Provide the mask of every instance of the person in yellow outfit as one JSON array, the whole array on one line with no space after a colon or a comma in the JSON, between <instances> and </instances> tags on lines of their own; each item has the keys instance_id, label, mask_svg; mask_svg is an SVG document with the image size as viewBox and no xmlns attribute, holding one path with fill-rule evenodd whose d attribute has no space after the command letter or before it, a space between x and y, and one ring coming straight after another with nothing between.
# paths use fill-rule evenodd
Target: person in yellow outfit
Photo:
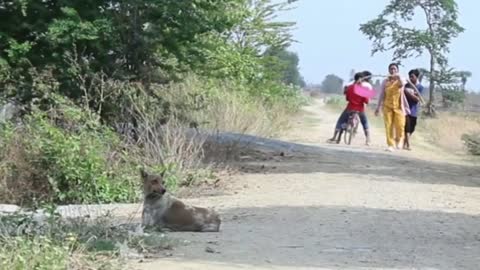
<instances>
[{"instance_id":1,"label":"person in yellow outfit","mask_svg":"<svg viewBox=\"0 0 480 270\"><path fill-rule=\"evenodd\" d=\"M388 145L387 151L393 152L394 148L400 149L400 146L404 138L405 122L406 116L409 112L409 106L404 90L405 83L399 74L399 68L397 64L393 63L389 65L389 71L390 75L382 84L381 90L375 115L378 116L381 109L383 111L386 134L387 145Z\"/></svg>"}]
</instances>

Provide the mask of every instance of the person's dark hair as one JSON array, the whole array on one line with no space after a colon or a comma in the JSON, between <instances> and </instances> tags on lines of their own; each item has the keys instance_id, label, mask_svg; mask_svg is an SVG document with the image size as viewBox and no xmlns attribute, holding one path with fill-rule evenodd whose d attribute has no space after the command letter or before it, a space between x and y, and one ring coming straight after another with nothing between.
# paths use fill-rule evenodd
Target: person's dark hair
<instances>
[{"instance_id":1,"label":"person's dark hair","mask_svg":"<svg viewBox=\"0 0 480 270\"><path fill-rule=\"evenodd\" d=\"M362 76L365 77L371 77L372 75L372 73L370 71L366 70L362 72Z\"/></svg>"},{"instance_id":2,"label":"person's dark hair","mask_svg":"<svg viewBox=\"0 0 480 270\"><path fill-rule=\"evenodd\" d=\"M356 73L355 73L354 77L354 81L357 81L363 77L363 72L358 72Z\"/></svg>"},{"instance_id":3,"label":"person's dark hair","mask_svg":"<svg viewBox=\"0 0 480 270\"><path fill-rule=\"evenodd\" d=\"M393 63L389 64L388 68L390 69L393 65L394 66L398 69L399 69L399 65L396 63Z\"/></svg>"},{"instance_id":4,"label":"person's dark hair","mask_svg":"<svg viewBox=\"0 0 480 270\"><path fill-rule=\"evenodd\" d=\"M414 75L418 78L420 75L420 73L418 69L413 69L411 70L410 70L408 74L409 76Z\"/></svg>"},{"instance_id":5,"label":"person's dark hair","mask_svg":"<svg viewBox=\"0 0 480 270\"><path fill-rule=\"evenodd\" d=\"M363 71L359 73L361 74L361 75L359 79L361 79L365 81L370 81L371 79L372 73L370 71L366 70Z\"/></svg>"}]
</instances>

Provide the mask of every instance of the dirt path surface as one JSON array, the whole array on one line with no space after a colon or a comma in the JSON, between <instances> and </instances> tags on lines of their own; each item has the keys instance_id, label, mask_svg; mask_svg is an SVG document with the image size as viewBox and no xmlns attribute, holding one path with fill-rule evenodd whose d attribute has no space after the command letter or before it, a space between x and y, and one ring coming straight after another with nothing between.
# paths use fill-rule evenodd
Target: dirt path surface
<instances>
[{"instance_id":1,"label":"dirt path surface","mask_svg":"<svg viewBox=\"0 0 480 270\"><path fill-rule=\"evenodd\" d=\"M214 207L222 214L223 222L220 233L168 233L169 237L188 240L188 244L177 246L164 257L132 264L132 269L148 270L161 269L181 270L194 269L419 269L480 269L480 169L461 162L446 162L454 159L443 152L424 148L409 152L404 151L389 153L383 152L384 132L380 129L372 129L374 145L369 147L363 146L363 137L358 135L353 146L331 145L324 143L331 133L337 114L325 108L319 100L305 108L305 115L294 124L290 132L279 140L266 140L258 143L256 155L246 156L238 165L242 172L226 185L225 192L216 196L202 196L187 200L195 205Z\"/></svg>"}]
</instances>

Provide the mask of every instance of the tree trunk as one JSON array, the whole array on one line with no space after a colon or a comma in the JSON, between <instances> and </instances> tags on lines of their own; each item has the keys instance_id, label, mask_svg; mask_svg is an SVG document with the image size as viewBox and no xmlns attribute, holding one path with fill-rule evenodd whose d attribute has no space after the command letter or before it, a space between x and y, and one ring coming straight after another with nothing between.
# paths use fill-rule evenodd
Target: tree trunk
<instances>
[{"instance_id":1,"label":"tree trunk","mask_svg":"<svg viewBox=\"0 0 480 270\"><path fill-rule=\"evenodd\" d=\"M436 45L434 41L430 46L428 50L430 54L430 76L429 95L429 99L427 111L427 115L433 117L435 113L434 108L434 93L436 80L435 67ZM428 28L428 32L430 37L432 37L435 41L435 34L434 27L432 19L432 13L431 4L427 7L422 6L423 11L424 10L426 17Z\"/></svg>"},{"instance_id":2,"label":"tree trunk","mask_svg":"<svg viewBox=\"0 0 480 270\"><path fill-rule=\"evenodd\" d=\"M430 52L430 76L429 95L429 99L427 107L427 114L430 116L434 116L435 113L434 108L434 92L436 79L434 71L435 69L435 60L433 52Z\"/></svg>"}]
</instances>

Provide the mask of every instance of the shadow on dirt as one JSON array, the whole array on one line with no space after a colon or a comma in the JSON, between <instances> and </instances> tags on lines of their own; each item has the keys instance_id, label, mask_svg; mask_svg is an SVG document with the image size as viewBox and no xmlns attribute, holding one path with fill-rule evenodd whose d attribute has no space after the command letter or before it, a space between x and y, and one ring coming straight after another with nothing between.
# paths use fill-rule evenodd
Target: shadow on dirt
<instances>
[{"instance_id":1,"label":"shadow on dirt","mask_svg":"<svg viewBox=\"0 0 480 270\"><path fill-rule=\"evenodd\" d=\"M239 208L225 210L223 214L226 220L221 232L216 234L175 233L170 236L185 237L192 240L194 247L189 249L191 254L185 254L182 260L198 260L224 263L229 266L236 264L258 267L286 266L293 267L323 267L329 269L405 269L409 268L445 270L456 269L475 269L480 263L480 234L478 230L480 226L480 218L463 214L422 211L400 211L365 208L335 207L298 207L280 206L263 208ZM218 254L205 254L205 246L211 246Z\"/></svg>"},{"instance_id":2,"label":"shadow on dirt","mask_svg":"<svg viewBox=\"0 0 480 270\"><path fill-rule=\"evenodd\" d=\"M231 155L229 165L244 173L283 174L310 173L353 174L372 175L381 180L388 181L416 182L421 183L454 185L472 187L480 187L480 167L426 161L418 159L370 150L362 150L354 148L344 148L336 146L314 146L252 136L229 133L222 133L218 141L233 148L236 155ZM216 156L223 160L227 160L228 156L221 156L219 151Z\"/></svg>"}]
</instances>

